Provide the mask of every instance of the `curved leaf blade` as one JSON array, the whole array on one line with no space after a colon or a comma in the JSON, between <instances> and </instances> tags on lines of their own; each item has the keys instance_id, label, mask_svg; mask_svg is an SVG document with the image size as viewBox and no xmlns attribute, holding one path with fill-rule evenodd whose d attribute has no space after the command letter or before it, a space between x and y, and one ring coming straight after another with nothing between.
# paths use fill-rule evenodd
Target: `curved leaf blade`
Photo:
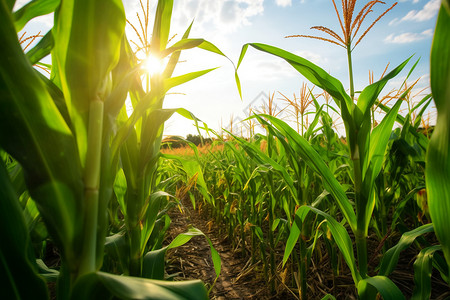
<instances>
[{"instance_id":1,"label":"curved leaf blade","mask_svg":"<svg viewBox=\"0 0 450 300\"><path fill-rule=\"evenodd\" d=\"M358 283L358 293L361 299L366 299L365 295L369 289L368 286L372 286L376 288L379 293L380 293L384 300L393 300L406 299L399 289L388 277L382 276L374 276L376 277L371 277L363 279Z\"/></svg>"},{"instance_id":2,"label":"curved leaf blade","mask_svg":"<svg viewBox=\"0 0 450 300\"><path fill-rule=\"evenodd\" d=\"M139 300L158 300L162 299L173 300L185 299L194 300L208 299L207 291L203 283L199 280L175 282L171 282L159 280L155 280L133 277L114 275L102 272L98 272L88 274L79 279L73 289L71 299L108 299L113 296L120 299Z\"/></svg>"},{"instance_id":3,"label":"curved leaf blade","mask_svg":"<svg viewBox=\"0 0 450 300\"><path fill-rule=\"evenodd\" d=\"M443 0L438 16L431 53L431 70L430 74L431 80L431 88L438 113L435 129L431 138L428 149L426 160L426 183L430 215L435 228L436 235L443 248L444 256L450 268L450 234L448 230L450 227L450 188L450 103L450 55L448 51L450 47L450 10L444 6Z\"/></svg>"},{"instance_id":4,"label":"curved leaf blade","mask_svg":"<svg viewBox=\"0 0 450 300\"><path fill-rule=\"evenodd\" d=\"M408 232L404 233L397 244L386 252L381 262L380 269L378 275L388 276L392 272L397 264L400 254L404 250L410 246L418 236L422 235L429 232L433 232L434 228L433 229L433 224L427 224L422 226Z\"/></svg>"}]
</instances>

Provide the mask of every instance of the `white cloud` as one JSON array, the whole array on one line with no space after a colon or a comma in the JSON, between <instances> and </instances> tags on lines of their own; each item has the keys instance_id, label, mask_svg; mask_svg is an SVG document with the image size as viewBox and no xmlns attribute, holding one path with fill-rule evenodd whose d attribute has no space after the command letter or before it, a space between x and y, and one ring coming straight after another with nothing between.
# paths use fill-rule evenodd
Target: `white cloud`
<instances>
[{"instance_id":1,"label":"white cloud","mask_svg":"<svg viewBox=\"0 0 450 300\"><path fill-rule=\"evenodd\" d=\"M185 25L186 24L195 18L196 27L209 27L209 29L216 29L222 32L233 32L242 26L251 24L251 17L262 14L264 10L263 4L264 0L228 0L224 1L220 0L178 0L174 10L176 12L175 16L181 24Z\"/></svg>"},{"instance_id":2,"label":"white cloud","mask_svg":"<svg viewBox=\"0 0 450 300\"><path fill-rule=\"evenodd\" d=\"M319 54L315 52L309 51L297 51L293 53L295 54L310 61L315 64L322 67L326 65L328 63L328 59L323 57Z\"/></svg>"},{"instance_id":3,"label":"white cloud","mask_svg":"<svg viewBox=\"0 0 450 300\"><path fill-rule=\"evenodd\" d=\"M401 20L402 21L426 21L432 19L437 13L440 7L441 0L431 0L426 3L422 9L418 11L416 10L412 10L407 13ZM415 3L417 2L412 2Z\"/></svg>"},{"instance_id":4,"label":"white cloud","mask_svg":"<svg viewBox=\"0 0 450 300\"><path fill-rule=\"evenodd\" d=\"M404 33L397 35L391 34L385 38L385 42L387 43L402 44L416 42L432 36L433 35L433 31L431 28L420 33L412 33L410 32Z\"/></svg>"},{"instance_id":5,"label":"white cloud","mask_svg":"<svg viewBox=\"0 0 450 300\"><path fill-rule=\"evenodd\" d=\"M32 0L17 0L14 5L13 11L16 11L21 8L26 4Z\"/></svg>"},{"instance_id":6,"label":"white cloud","mask_svg":"<svg viewBox=\"0 0 450 300\"><path fill-rule=\"evenodd\" d=\"M276 4L279 6L284 7L293 5L292 4L292 0L276 0Z\"/></svg>"}]
</instances>

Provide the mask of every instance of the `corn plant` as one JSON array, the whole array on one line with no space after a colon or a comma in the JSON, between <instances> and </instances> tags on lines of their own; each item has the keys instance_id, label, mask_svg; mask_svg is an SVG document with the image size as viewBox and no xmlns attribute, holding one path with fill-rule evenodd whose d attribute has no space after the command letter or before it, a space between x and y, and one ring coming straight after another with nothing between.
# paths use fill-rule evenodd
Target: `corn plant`
<instances>
[{"instance_id":1,"label":"corn plant","mask_svg":"<svg viewBox=\"0 0 450 300\"><path fill-rule=\"evenodd\" d=\"M304 206L297 210L296 217L299 221L294 222L290 238L286 247L285 262L299 236L298 228L302 228L302 223L310 210L326 219L337 244L344 256L346 262L350 269L360 296L368 299L375 297L376 289L385 297L402 297L399 290L386 276L369 277L368 272L367 243L368 229L376 201L376 195L377 191L375 181L381 169L387 144L402 101L408 92L403 93L378 126L372 130L371 109L386 83L400 73L410 59L409 58L378 81L366 87L360 94L355 104L353 100L354 94L351 53L353 49L352 42L370 8L378 1L370 1L352 22L353 11L356 1L343 1L344 17L343 23L338 15L344 35L343 39L329 29L322 27L316 28L333 36L338 42L331 41L346 48L349 65L350 95L346 93L341 83L318 66L300 57L278 48L262 44L252 43L244 45L238 62L239 66L249 46L261 51L277 56L285 60L312 83L329 93L339 106L346 130L347 141L352 170L351 179L353 184L355 207L353 208L341 185L337 181L317 153L305 139L299 135L286 124L276 118L265 116L279 132L295 145L297 155L304 159L309 166L322 177L327 189L331 193L338 205L347 223L355 236L358 264L355 263L351 240L342 225L337 222L329 215L313 207ZM392 6L381 15L361 36L355 43L355 47L372 27ZM237 80L238 89L240 90L240 84Z\"/></svg>"},{"instance_id":2,"label":"corn plant","mask_svg":"<svg viewBox=\"0 0 450 300\"><path fill-rule=\"evenodd\" d=\"M450 174L449 163L449 143L450 139L449 134L449 103L450 92L448 84L450 80L450 56L448 52L449 43L450 7L450 1L442 1L435 32L431 54L431 87L433 96L438 112L438 118L436 124L435 132L432 137L428 149L427 157L426 182L428 197L428 202L431 218L435 227L436 234L442 246L445 258L450 268L450 235L448 232L449 220L448 215L450 208L449 198L450 192L448 183L448 179Z\"/></svg>"},{"instance_id":3,"label":"corn plant","mask_svg":"<svg viewBox=\"0 0 450 300\"><path fill-rule=\"evenodd\" d=\"M105 244L109 226L107 209L112 198L117 172L123 169L127 176L127 192L131 195L123 208L127 215L126 221L130 246L128 274L143 275L141 269L146 243L154 227L160 201L165 195L155 194L154 188L158 153L164 122L176 110L162 110L162 103L165 93L171 88L211 71L207 70L171 77L181 50L198 47L223 55L215 46L201 39L187 39L190 27L181 41L166 49L173 1L159 1L150 49L161 57L171 55L165 74L155 79L152 90L146 92L140 87L139 70L124 34L125 16L122 2L118 0L102 1L71 0L67 1L33 1L13 14L12 9L15 2L2 0L0 4L1 27L0 92L0 146L18 162L22 168L28 193L35 202L53 241L61 254L61 267L58 274L58 298L91 299L110 297L133 299L176 298L182 297L194 299L207 298L206 289L200 281L177 283L115 275L100 271L103 264ZM8 250L2 246L2 276L6 273L6 293L13 298L47 298L47 291L41 277L37 276L38 265L34 258L27 236L19 240L13 238L13 231L6 232L13 245ZM54 26L37 45L25 54L17 37L17 32L32 18L55 11ZM17 207L20 195L6 176L2 165L1 189L5 191L5 210L2 209L2 219L16 225L22 236L27 230L23 217ZM31 67L48 54L52 55L50 80ZM126 118L124 101L131 90L134 111L130 118ZM10 263L13 250L20 254L20 268L14 270ZM140 230L143 217L148 223ZM129 161L144 163L130 166ZM138 137L141 133L148 135L144 138ZM171 247L181 244L174 241ZM182 110L178 110L185 115L191 115ZM187 235L199 235L198 231Z\"/></svg>"}]
</instances>

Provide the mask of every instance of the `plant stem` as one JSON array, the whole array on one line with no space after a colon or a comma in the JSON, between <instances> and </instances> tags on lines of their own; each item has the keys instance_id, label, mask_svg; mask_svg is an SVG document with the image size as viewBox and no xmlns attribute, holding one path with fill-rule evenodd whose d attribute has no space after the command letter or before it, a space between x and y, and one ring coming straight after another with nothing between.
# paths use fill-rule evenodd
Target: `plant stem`
<instances>
[{"instance_id":1,"label":"plant stem","mask_svg":"<svg viewBox=\"0 0 450 300\"><path fill-rule=\"evenodd\" d=\"M85 172L84 176L85 192L84 215L85 220L84 235L84 240L79 271L78 276L96 271L96 262L97 224L98 214L99 188L101 165L101 158L102 140L103 124L104 104L99 98L90 103L88 130L88 141Z\"/></svg>"},{"instance_id":2,"label":"plant stem","mask_svg":"<svg viewBox=\"0 0 450 300\"><path fill-rule=\"evenodd\" d=\"M144 204L145 195L144 180L143 176L139 176L137 180L137 189L133 193L129 199L128 218L128 224L130 239L130 255L129 274L132 276L141 276L142 262L142 253L143 249L141 249L141 223L140 216L142 208Z\"/></svg>"},{"instance_id":3,"label":"plant stem","mask_svg":"<svg viewBox=\"0 0 450 300\"><path fill-rule=\"evenodd\" d=\"M361 198L363 197L361 187L362 189L362 183L361 164L359 150L359 146L356 144L354 148L354 151L351 156L353 162L354 182L355 195L356 211L356 215L357 223L355 232L355 237L357 252L358 265L360 273L363 278L367 275L367 234L365 228L366 220L365 209L364 205L368 202Z\"/></svg>"},{"instance_id":4,"label":"plant stem","mask_svg":"<svg viewBox=\"0 0 450 300\"><path fill-rule=\"evenodd\" d=\"M349 72L350 90L350 96L353 102L355 92L354 91L354 85L353 76L352 63L351 50L351 46L349 43L346 48L347 48L347 55Z\"/></svg>"},{"instance_id":5,"label":"plant stem","mask_svg":"<svg viewBox=\"0 0 450 300\"><path fill-rule=\"evenodd\" d=\"M300 299L302 300L306 300L308 299L307 288L307 254L306 243L303 239L303 237L301 237L299 242L300 246L300 268L299 272L300 288Z\"/></svg>"}]
</instances>

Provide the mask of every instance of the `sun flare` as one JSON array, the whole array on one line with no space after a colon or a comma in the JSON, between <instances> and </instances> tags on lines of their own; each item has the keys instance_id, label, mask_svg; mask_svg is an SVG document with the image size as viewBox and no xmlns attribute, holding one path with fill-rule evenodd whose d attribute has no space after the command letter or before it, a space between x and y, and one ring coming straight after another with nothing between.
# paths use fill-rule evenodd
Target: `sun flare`
<instances>
[{"instance_id":1,"label":"sun flare","mask_svg":"<svg viewBox=\"0 0 450 300\"><path fill-rule=\"evenodd\" d=\"M164 71L165 67L164 61L152 55L150 55L144 59L143 64L143 68L148 74L152 76L155 75L160 74Z\"/></svg>"}]
</instances>

